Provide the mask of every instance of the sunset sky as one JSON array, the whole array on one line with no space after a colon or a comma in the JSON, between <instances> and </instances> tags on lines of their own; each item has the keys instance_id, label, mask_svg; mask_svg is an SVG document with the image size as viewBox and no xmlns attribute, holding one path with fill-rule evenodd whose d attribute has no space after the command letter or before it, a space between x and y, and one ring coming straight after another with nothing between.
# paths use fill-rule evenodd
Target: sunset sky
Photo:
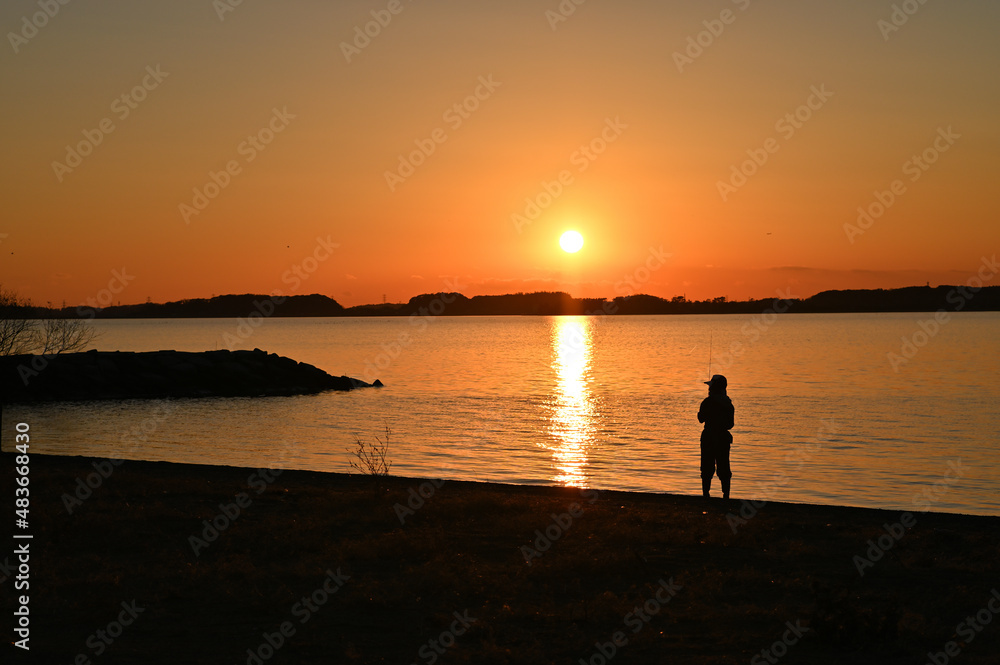
<instances>
[{"instance_id":1,"label":"sunset sky","mask_svg":"<svg viewBox=\"0 0 1000 665\"><path fill-rule=\"evenodd\" d=\"M3 143L0 284L40 303L79 305L110 288L122 304L251 292L324 293L345 305L404 300L421 293L455 289L468 295L562 289L576 296L770 297L777 289L804 297L822 290L965 282L1000 245L1000 123L1000 4L992 0L949 2L755 0L438 2L432 0L292 1L70 2L49 18L37 1L7 0L0 6ZM561 251L557 239L568 228L581 232L586 244L576 255ZM883 213L858 226L859 207Z\"/></svg>"}]
</instances>

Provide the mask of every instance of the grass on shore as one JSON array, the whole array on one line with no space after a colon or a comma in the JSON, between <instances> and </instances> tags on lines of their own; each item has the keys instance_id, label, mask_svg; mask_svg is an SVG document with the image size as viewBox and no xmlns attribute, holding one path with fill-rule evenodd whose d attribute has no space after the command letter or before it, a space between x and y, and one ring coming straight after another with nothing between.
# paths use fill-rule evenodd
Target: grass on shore
<instances>
[{"instance_id":1,"label":"grass on shore","mask_svg":"<svg viewBox=\"0 0 1000 665\"><path fill-rule=\"evenodd\" d=\"M985 609L1000 581L1000 523L997 518L917 513L915 525L861 576L854 561L900 512L770 503L734 533L725 516L740 509L739 500L517 486L386 478L375 491L369 478L288 470L269 481L251 469L140 462L123 462L70 516L61 497L94 470L90 459L32 456L32 461L32 658L69 663L80 653L95 662L242 663L288 620L295 631L266 663L430 663L551 663L603 662L593 655L619 631L628 642L615 648L614 663L748 663L788 635L788 623L806 628L802 637L775 649L782 663L922 663L952 640L961 643L960 665L993 664L1000 647L1000 617L968 641L955 631L959 623ZM99 656L87 639L118 616L122 602L134 600L145 611ZM242 492L250 501L220 534L195 554L189 540ZM302 599L321 588L329 569L350 578L303 622ZM455 612L476 618L448 649L428 646L456 623ZM545 530L559 537L528 563L524 555ZM430 496L400 523L399 510L420 489ZM648 602L670 581L675 591L668 603ZM3 453L4 474L11 488L13 455ZM11 617L15 594L4 591L3 616ZM634 611L655 608L647 623Z\"/></svg>"}]
</instances>

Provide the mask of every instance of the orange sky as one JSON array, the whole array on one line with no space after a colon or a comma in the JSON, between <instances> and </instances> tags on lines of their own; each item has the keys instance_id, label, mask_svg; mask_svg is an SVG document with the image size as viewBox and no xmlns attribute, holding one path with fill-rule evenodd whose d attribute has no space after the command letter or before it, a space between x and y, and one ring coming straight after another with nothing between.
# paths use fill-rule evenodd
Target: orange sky
<instances>
[{"instance_id":1,"label":"orange sky","mask_svg":"<svg viewBox=\"0 0 1000 665\"><path fill-rule=\"evenodd\" d=\"M218 3L70 3L48 18L34 1L11 0L0 5L3 141L0 283L40 303L76 305L110 291L122 304L248 292L325 293L347 306L454 288L468 294L563 289L577 296L654 295L769 297L778 288L803 297L824 289L964 282L998 247L1000 208L993 193L1000 171L998 3L904 3L916 13L893 15L893 2L843 1L584 2L569 16L558 15L559 2L260 2L248 0L219 15ZM569 227L583 232L587 245L575 256L560 251L557 237ZM865 228L855 227L859 206L879 211L875 191L890 205ZM730 176L753 156L745 182ZM911 161L925 153L930 165Z\"/></svg>"}]
</instances>

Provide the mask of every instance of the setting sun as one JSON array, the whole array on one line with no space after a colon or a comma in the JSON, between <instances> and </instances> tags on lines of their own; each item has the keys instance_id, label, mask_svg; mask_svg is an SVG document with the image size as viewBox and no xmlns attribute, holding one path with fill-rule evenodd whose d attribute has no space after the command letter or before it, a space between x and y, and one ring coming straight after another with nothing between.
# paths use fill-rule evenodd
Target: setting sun
<instances>
[{"instance_id":1,"label":"setting sun","mask_svg":"<svg viewBox=\"0 0 1000 665\"><path fill-rule=\"evenodd\" d=\"M560 246L566 253L575 253L582 249L584 242L584 238L579 232L571 230L562 234L559 241Z\"/></svg>"}]
</instances>

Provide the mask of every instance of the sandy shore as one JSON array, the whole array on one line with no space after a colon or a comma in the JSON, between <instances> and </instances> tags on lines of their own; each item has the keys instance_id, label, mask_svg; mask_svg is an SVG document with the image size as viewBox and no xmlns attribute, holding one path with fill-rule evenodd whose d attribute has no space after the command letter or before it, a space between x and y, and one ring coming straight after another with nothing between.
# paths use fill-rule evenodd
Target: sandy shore
<instances>
[{"instance_id":1,"label":"sandy shore","mask_svg":"<svg viewBox=\"0 0 1000 665\"><path fill-rule=\"evenodd\" d=\"M926 663L930 652L962 665L996 663L1000 640L1000 518L771 503L752 513L746 504L693 497L389 478L379 490L365 477L296 471L274 475L262 470L31 455L30 494L30 653L16 649L12 662L63 663L589 663ZM5 634L12 635L19 595L14 544L0 555ZM3 453L4 503L13 512L15 456Z\"/></svg>"}]
</instances>

